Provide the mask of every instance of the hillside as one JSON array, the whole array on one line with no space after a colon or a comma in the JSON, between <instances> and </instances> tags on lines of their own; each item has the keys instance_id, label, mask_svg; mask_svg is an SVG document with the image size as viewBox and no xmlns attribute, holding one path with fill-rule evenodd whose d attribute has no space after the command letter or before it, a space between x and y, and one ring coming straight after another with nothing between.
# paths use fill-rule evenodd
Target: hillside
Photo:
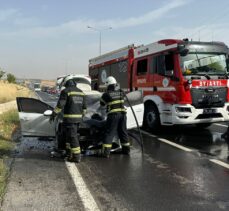
<instances>
[{"instance_id":1,"label":"hillside","mask_svg":"<svg viewBox=\"0 0 229 211\"><path fill-rule=\"evenodd\" d=\"M0 81L0 104L3 103L8 102L14 100L15 100L15 98L20 96L22 97L29 96L31 91L27 88L16 84L10 84L6 82Z\"/></svg>"}]
</instances>

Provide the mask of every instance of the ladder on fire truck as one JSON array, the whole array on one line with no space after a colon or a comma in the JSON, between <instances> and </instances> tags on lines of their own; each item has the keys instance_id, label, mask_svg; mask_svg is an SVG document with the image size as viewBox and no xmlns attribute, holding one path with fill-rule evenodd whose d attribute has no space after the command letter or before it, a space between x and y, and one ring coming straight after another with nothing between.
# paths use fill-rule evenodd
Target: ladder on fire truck
<instances>
[{"instance_id":1,"label":"ladder on fire truck","mask_svg":"<svg viewBox=\"0 0 229 211\"><path fill-rule=\"evenodd\" d=\"M129 50L135 48L134 44L132 44L127 46L110 52L97 57L93 58L89 60L89 67L95 66L95 65L104 63L108 61L112 61L118 59L116 60L123 59L124 59L128 57Z\"/></svg>"}]
</instances>

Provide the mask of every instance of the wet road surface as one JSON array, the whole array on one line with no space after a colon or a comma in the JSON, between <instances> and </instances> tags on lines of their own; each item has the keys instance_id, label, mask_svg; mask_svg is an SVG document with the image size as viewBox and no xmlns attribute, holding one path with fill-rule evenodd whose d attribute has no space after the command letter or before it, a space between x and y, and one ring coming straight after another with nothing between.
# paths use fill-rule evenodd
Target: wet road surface
<instances>
[{"instance_id":1,"label":"wet road surface","mask_svg":"<svg viewBox=\"0 0 229 211\"><path fill-rule=\"evenodd\" d=\"M214 124L210 127L205 129L198 129L192 126L182 127L169 127L162 128L158 134L153 135L143 131L144 147L144 153L142 154L140 146L134 141L130 156L119 154L112 154L110 159L106 159L92 156L84 156L81 163L76 165L89 191L92 195L100 210L215 210L229 210L229 169L211 162L211 159L222 161L227 165L227 145L220 137L227 129L226 124ZM60 210L64 206L65 202L70 206L64 210L78 210L76 207L83 209L84 205L80 199L78 192L80 191L71 184L71 179L65 165L64 161L60 159L52 159L48 158L50 150L50 140L43 141L35 139L31 145L29 145L30 153L26 150L22 153L18 153L20 165L15 161L15 167L11 176L11 181L15 181L20 175L20 178L26 178L23 190L29 190L29 184L34 183L40 192L38 195L40 200L31 199L31 208L35 207L38 210L43 210L33 205L41 202L47 202L51 208L56 204L56 210ZM5 205L10 201L11 203L11 208L15 208L17 203L13 201L9 194L15 190L21 190L19 184L12 182L16 185L14 187L11 182L8 187L9 192L6 194ZM191 151L186 151L170 145L160 140L167 140L188 148ZM36 154L37 141L43 144L42 149ZM49 192L49 183L57 187L54 193ZM32 164L28 164L21 162L31 160L36 165L36 169ZM20 199L20 204L26 201L26 195ZM37 184L42 184L43 179L45 181L43 185L37 185L34 181L42 181ZM45 197L47 192L54 198ZM73 194L74 200L67 198ZM44 196L40 187L44 188ZM64 198L60 197L64 192ZM35 193L36 188L32 189ZM59 203L55 202L58 198ZM138 134L134 130L133 133Z\"/></svg>"},{"instance_id":2,"label":"wet road surface","mask_svg":"<svg viewBox=\"0 0 229 211\"><path fill-rule=\"evenodd\" d=\"M122 155L112 155L109 160L98 158L85 157L79 168L86 182L98 201L105 204L109 210L109 200L104 199L104 195L108 193L113 196L113 203L117 202L130 210L225 210L229 209L229 192L228 188L229 182L229 170L210 162L208 157L197 152L188 153L170 146L148 137L144 136L144 154L141 154L140 148L135 144L129 157Z\"/></svg>"},{"instance_id":3,"label":"wet road surface","mask_svg":"<svg viewBox=\"0 0 229 211\"><path fill-rule=\"evenodd\" d=\"M62 159L58 159L50 158L50 152L55 143L50 139L42 140L38 140L38 138L22 138L15 153L15 157L12 168L6 193L4 197L2 209L0 207L0 210L7 211L17 211L46 210L84 210L81 200L72 183L72 181L65 164Z\"/></svg>"},{"instance_id":4,"label":"wet road surface","mask_svg":"<svg viewBox=\"0 0 229 211\"><path fill-rule=\"evenodd\" d=\"M218 124L212 124L212 126L203 129L195 127L196 126L187 126L167 127L161 128L160 135L157 137L164 138L173 142L189 148L193 150L196 150L201 153L209 155L215 158L223 160L227 162L228 150L227 144L225 140L220 137L226 132L227 128L227 123L222 123Z\"/></svg>"}]
</instances>

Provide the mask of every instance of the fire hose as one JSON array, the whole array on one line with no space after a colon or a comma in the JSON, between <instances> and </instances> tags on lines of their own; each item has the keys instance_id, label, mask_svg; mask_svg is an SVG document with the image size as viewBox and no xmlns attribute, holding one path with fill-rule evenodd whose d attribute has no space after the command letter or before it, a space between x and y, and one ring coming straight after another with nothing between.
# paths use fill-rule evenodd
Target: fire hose
<instances>
[{"instance_id":1,"label":"fire hose","mask_svg":"<svg viewBox=\"0 0 229 211\"><path fill-rule=\"evenodd\" d=\"M141 146L142 152L143 154L144 150L143 145L143 140L142 135L139 124L138 123L136 115L128 98L125 92L121 89L120 88L120 93L121 91L124 95L127 101L127 102L129 105L133 114L134 118L136 122L139 135L140 141L135 137L131 135L132 138L136 139L138 144Z\"/></svg>"}]
</instances>

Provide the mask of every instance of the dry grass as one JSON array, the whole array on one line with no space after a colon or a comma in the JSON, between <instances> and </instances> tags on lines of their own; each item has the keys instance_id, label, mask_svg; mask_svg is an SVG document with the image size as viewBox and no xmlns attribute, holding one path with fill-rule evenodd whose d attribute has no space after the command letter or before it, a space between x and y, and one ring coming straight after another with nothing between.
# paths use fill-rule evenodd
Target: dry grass
<instances>
[{"instance_id":1,"label":"dry grass","mask_svg":"<svg viewBox=\"0 0 229 211\"><path fill-rule=\"evenodd\" d=\"M45 86L54 87L56 85L56 81L52 80L42 80L41 82L41 86Z\"/></svg>"},{"instance_id":2,"label":"dry grass","mask_svg":"<svg viewBox=\"0 0 229 211\"><path fill-rule=\"evenodd\" d=\"M19 125L19 121L18 112L15 110L11 110L0 115L0 200L1 202L1 198L4 192L6 182L6 178L8 174L8 171L7 166L4 165L4 160L9 156L12 149L14 145L14 143L12 140L12 135L16 129Z\"/></svg>"},{"instance_id":3,"label":"dry grass","mask_svg":"<svg viewBox=\"0 0 229 211\"><path fill-rule=\"evenodd\" d=\"M0 103L3 103L8 102L14 100L15 100L16 97L25 97L30 96L31 92L28 88L15 84L10 84L6 82L0 81Z\"/></svg>"},{"instance_id":4,"label":"dry grass","mask_svg":"<svg viewBox=\"0 0 229 211\"><path fill-rule=\"evenodd\" d=\"M5 179L7 175L6 171L7 173L7 171L2 159L0 159L0 201L1 203L1 199L4 192L5 186Z\"/></svg>"}]
</instances>

